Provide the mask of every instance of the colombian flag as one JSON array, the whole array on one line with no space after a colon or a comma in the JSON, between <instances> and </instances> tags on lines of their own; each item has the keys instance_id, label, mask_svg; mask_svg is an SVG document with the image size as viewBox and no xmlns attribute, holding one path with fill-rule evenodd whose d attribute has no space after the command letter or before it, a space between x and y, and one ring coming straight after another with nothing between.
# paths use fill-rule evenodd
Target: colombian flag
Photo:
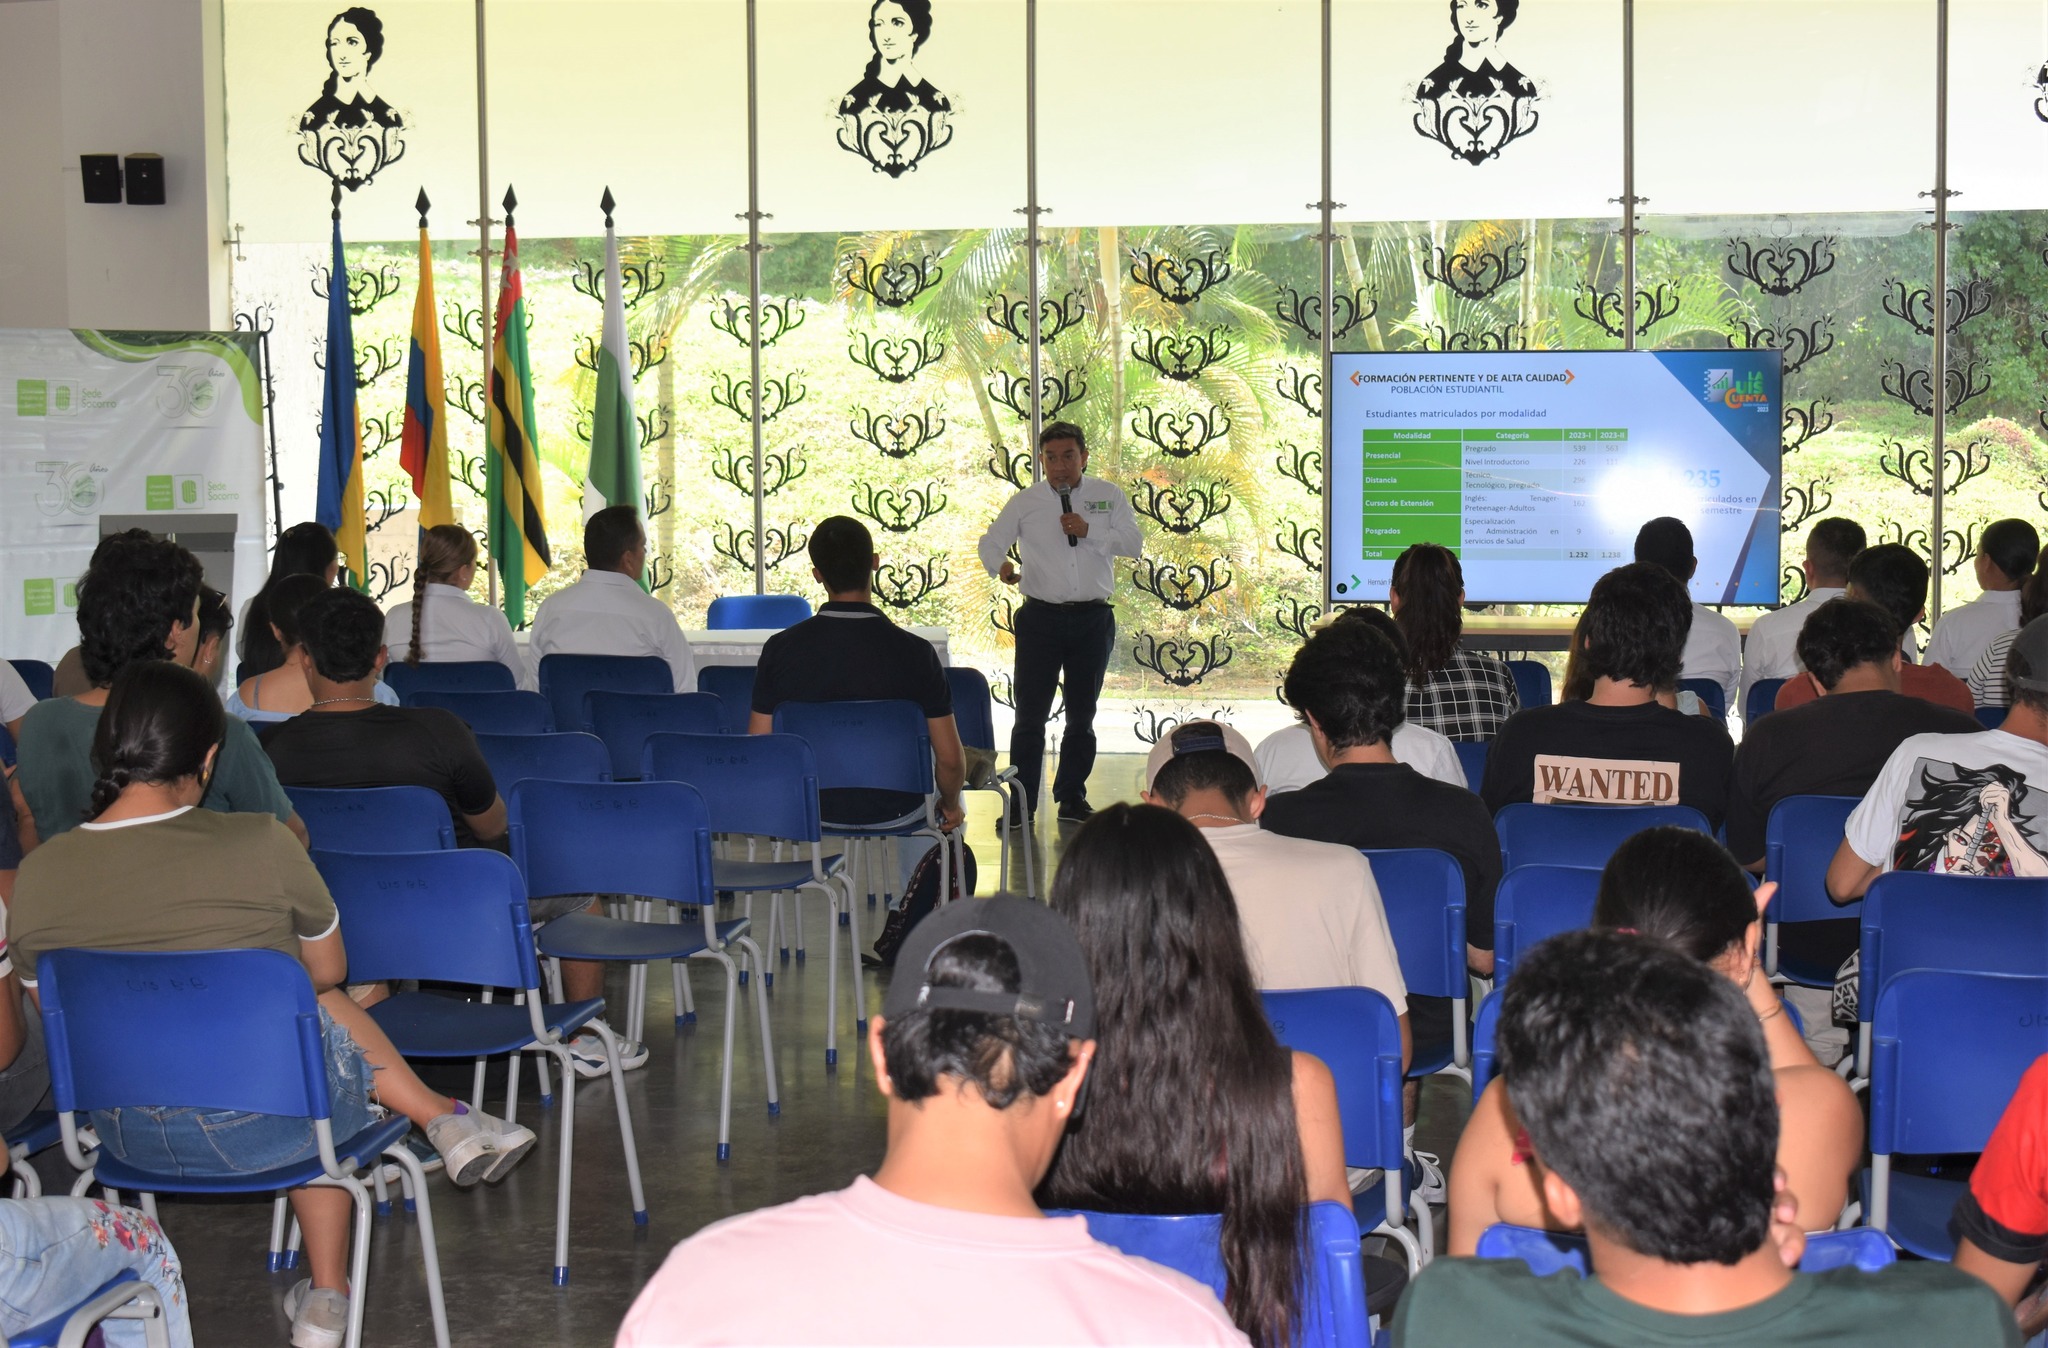
<instances>
[{"instance_id":1,"label":"colombian flag","mask_svg":"<svg viewBox=\"0 0 2048 1348\"><path fill-rule=\"evenodd\" d=\"M452 511L445 411L446 397L439 343L430 246L426 227L420 229L418 256L419 276L408 359L400 461L410 478L419 507L419 527L423 529L456 522Z\"/></svg>"},{"instance_id":2,"label":"colombian flag","mask_svg":"<svg viewBox=\"0 0 2048 1348\"><path fill-rule=\"evenodd\" d=\"M526 339L526 324L516 234L512 220L513 200L509 192L500 289L495 310L495 332L488 404L487 493L490 550L504 587L504 611L515 628L525 625L525 592L546 575L550 561L543 514L543 487L535 433L537 423Z\"/></svg>"},{"instance_id":3,"label":"colombian flag","mask_svg":"<svg viewBox=\"0 0 2048 1348\"><path fill-rule=\"evenodd\" d=\"M319 467L315 519L334 533L353 587L361 589L367 569L362 445L355 373L349 289L337 206L334 217L319 449Z\"/></svg>"}]
</instances>

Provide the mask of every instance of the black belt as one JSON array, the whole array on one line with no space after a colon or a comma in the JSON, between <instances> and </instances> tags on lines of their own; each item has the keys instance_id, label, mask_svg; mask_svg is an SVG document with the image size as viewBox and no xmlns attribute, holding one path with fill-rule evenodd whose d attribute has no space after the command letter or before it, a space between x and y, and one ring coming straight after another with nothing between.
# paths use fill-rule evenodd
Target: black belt
<instances>
[{"instance_id":1,"label":"black belt","mask_svg":"<svg viewBox=\"0 0 2048 1348\"><path fill-rule=\"evenodd\" d=\"M1047 601L1027 596L1024 602L1028 605L1040 605L1065 609L1111 608L1110 600L1096 599L1077 601Z\"/></svg>"}]
</instances>

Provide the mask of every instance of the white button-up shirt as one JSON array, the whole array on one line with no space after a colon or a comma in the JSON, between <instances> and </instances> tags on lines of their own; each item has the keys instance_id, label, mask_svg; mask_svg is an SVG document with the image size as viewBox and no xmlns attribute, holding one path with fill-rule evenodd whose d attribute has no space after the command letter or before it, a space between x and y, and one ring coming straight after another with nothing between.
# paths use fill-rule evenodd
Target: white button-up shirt
<instances>
[{"instance_id":1,"label":"white button-up shirt","mask_svg":"<svg viewBox=\"0 0 2048 1348\"><path fill-rule=\"evenodd\" d=\"M1693 607L1693 619L1682 657L1681 679L1709 679L1720 686L1728 710L1735 711L1742 660L1742 638L1734 622L1725 616L1696 603Z\"/></svg>"},{"instance_id":2,"label":"white button-up shirt","mask_svg":"<svg viewBox=\"0 0 2048 1348\"><path fill-rule=\"evenodd\" d=\"M428 662L496 661L511 670L518 688L537 692L537 679L517 648L508 620L501 611L470 599L466 592L449 585L428 583L420 635L421 659ZM384 636L390 663L405 661L412 641L413 602L407 600L388 611Z\"/></svg>"},{"instance_id":3,"label":"white button-up shirt","mask_svg":"<svg viewBox=\"0 0 2048 1348\"><path fill-rule=\"evenodd\" d=\"M537 667L540 659L553 654L657 656L669 662L676 692L695 691L693 654L672 610L641 588L636 579L615 571L590 569L575 583L551 595L539 605L531 630L529 648Z\"/></svg>"},{"instance_id":4,"label":"white button-up shirt","mask_svg":"<svg viewBox=\"0 0 2048 1348\"><path fill-rule=\"evenodd\" d=\"M1941 666L1959 678L1967 678L1988 646L1999 634L2020 627L2020 592L2015 591L1987 591L1977 599L1951 610L1941 618L1932 635L1924 663Z\"/></svg>"},{"instance_id":5,"label":"white button-up shirt","mask_svg":"<svg viewBox=\"0 0 2048 1348\"><path fill-rule=\"evenodd\" d=\"M1119 487L1085 475L1069 494L1073 510L1087 521L1089 532L1072 546L1060 523L1062 511L1059 493L1044 481L1018 492L1009 500L978 544L979 558L990 576L997 575L1012 544L1022 544L1019 587L1027 598L1056 603L1110 599L1114 586L1113 558L1140 556L1142 536L1126 494Z\"/></svg>"},{"instance_id":6,"label":"white button-up shirt","mask_svg":"<svg viewBox=\"0 0 2048 1348\"><path fill-rule=\"evenodd\" d=\"M1790 679L1803 669L1796 652L1797 639L1809 615L1821 605L1845 593L1840 587L1813 587L1807 596L1778 610L1760 615L1752 624L1745 644L1741 687L1742 709L1746 714L1749 692L1756 682L1766 679Z\"/></svg>"}]
</instances>

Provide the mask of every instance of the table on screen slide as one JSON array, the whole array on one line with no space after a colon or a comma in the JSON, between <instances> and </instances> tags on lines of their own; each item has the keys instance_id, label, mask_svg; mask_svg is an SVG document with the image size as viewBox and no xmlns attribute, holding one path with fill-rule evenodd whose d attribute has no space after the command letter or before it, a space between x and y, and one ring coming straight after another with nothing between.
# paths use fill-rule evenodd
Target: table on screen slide
<instances>
[{"instance_id":1,"label":"table on screen slide","mask_svg":"<svg viewBox=\"0 0 2048 1348\"><path fill-rule=\"evenodd\" d=\"M1410 429L1370 429L1363 431L1362 530L1364 561L1392 561L1410 544L1437 543L1458 550L1463 561L1626 561L1627 542L1602 521L1593 493L1595 483L1621 464L1628 448L1628 431L1620 428L1508 428L1426 427Z\"/></svg>"}]
</instances>

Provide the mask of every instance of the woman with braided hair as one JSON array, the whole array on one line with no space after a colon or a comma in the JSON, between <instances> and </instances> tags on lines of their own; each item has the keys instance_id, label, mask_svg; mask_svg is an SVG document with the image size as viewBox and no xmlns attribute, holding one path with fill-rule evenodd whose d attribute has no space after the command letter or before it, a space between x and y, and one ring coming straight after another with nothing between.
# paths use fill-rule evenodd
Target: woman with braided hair
<instances>
[{"instance_id":1,"label":"woman with braided hair","mask_svg":"<svg viewBox=\"0 0 2048 1348\"><path fill-rule=\"evenodd\" d=\"M477 573L478 547L475 537L460 525L439 525L422 532L412 599L393 607L386 616L385 640L392 662L416 665L425 662L494 661L508 667L518 688L530 691L537 689L536 678L515 644L509 623L500 611L470 599L467 592Z\"/></svg>"}]
</instances>

